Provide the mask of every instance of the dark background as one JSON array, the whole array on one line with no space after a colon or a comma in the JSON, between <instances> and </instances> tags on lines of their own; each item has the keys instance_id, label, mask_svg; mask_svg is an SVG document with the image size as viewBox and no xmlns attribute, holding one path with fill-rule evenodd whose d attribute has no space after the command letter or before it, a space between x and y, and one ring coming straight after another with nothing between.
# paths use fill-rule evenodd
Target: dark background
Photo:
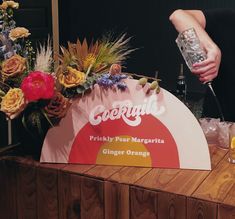
<instances>
[{"instance_id":1,"label":"dark background","mask_svg":"<svg viewBox=\"0 0 235 219\"><path fill-rule=\"evenodd\" d=\"M51 4L51 0L16 0L14 1L19 2L19 9L15 10L14 11L14 19L16 22L16 26L20 27L20 26L28 28L31 33L30 38L33 44L36 46L41 42L41 43L45 41L50 34L52 37L52 21Z\"/></svg>"},{"instance_id":2,"label":"dark background","mask_svg":"<svg viewBox=\"0 0 235 219\"><path fill-rule=\"evenodd\" d=\"M154 76L156 69L159 73L159 78L162 80L160 85L168 90L173 91L175 90L177 75L180 69L180 64L184 62L175 43L175 39L178 35L169 20L169 15L176 9L198 9L223 8L235 8L235 0L179 0L148 0L144 1L128 0L123 0L113 1L107 0L91 1L69 0L58 0L59 4L59 19L60 41L60 45L66 45L67 41L76 42L77 38L82 39L87 38L88 40L100 38L105 33L109 31L115 32L117 36L125 31L128 36L132 38L130 43L132 48L138 48L138 50L132 53L126 63L124 71L151 76ZM16 10L15 17L18 26L24 26L30 29L31 33L31 38L34 44L44 41L48 38L48 34L52 35L52 27L51 0L19 0L20 8ZM192 75L184 63L184 68L189 92L196 93L204 93L204 86Z\"/></svg>"},{"instance_id":3,"label":"dark background","mask_svg":"<svg viewBox=\"0 0 235 219\"><path fill-rule=\"evenodd\" d=\"M83 39L86 36L88 39L100 37L104 32L112 30L116 33L127 32L128 36L132 36L131 44L133 48L139 48L139 50L133 52L126 64L126 71L142 74L150 76L154 76L156 70L159 70L159 78L162 79L161 86L169 90L174 90L176 85L176 78L180 68L180 63L184 63L182 58L175 43L175 38L178 35L167 17L177 8L188 9L231 8L235 8L235 1L233 0L169 0L147 0L143 1L129 0L110 1L106 0L93 1L59 0L60 34L60 38L61 44L66 44L67 40L75 42L77 38ZM204 86L200 84L196 78L192 76L184 64L185 73L187 78L188 92L204 93Z\"/></svg>"},{"instance_id":4,"label":"dark background","mask_svg":"<svg viewBox=\"0 0 235 219\"><path fill-rule=\"evenodd\" d=\"M177 34L169 20L169 15L177 8L187 9L231 8L235 8L235 0L147 0L143 1L131 0L121 0L115 1L101 0L97 1L65 0L59 0L59 13L60 45L66 45L67 41L75 42L77 38L83 39L85 36L88 40L100 38L106 31L112 31L117 34L125 32L132 38L131 43L131 48L139 48L137 51L133 52L130 58L126 61L124 71L151 76L154 76L156 70L160 71L158 78L162 79L160 86L170 91L174 91L176 86L176 79L180 69L180 63L184 63L175 43L175 39ZM47 39L48 35L52 35L52 25L51 0L19 0L20 8L15 11L15 19L18 26L23 26L29 29L31 33L30 37L34 45L44 42ZM204 87L188 70L184 64L185 72L189 93L194 93L203 96L204 91ZM6 145L7 141L5 137L7 134L5 117L0 112L0 145ZM15 125L16 133L21 129L18 125Z\"/></svg>"}]
</instances>

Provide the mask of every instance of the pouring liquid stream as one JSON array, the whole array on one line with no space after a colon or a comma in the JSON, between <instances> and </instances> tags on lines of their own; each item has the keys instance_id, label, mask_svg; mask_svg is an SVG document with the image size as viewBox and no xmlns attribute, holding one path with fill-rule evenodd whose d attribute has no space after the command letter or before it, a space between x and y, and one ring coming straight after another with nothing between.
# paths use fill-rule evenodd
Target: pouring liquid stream
<instances>
[{"instance_id":1,"label":"pouring liquid stream","mask_svg":"<svg viewBox=\"0 0 235 219\"><path fill-rule=\"evenodd\" d=\"M205 84L209 87L209 88L212 94L216 104L216 106L218 110L220 117L221 121L225 121L224 116L222 111L221 106L214 90L212 86L212 82L210 81Z\"/></svg>"}]
</instances>

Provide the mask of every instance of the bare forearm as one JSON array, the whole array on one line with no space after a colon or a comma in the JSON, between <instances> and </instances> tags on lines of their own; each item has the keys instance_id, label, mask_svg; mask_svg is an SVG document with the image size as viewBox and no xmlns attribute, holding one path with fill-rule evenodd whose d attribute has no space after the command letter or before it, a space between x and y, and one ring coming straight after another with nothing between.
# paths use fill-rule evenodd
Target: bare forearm
<instances>
[{"instance_id":1,"label":"bare forearm","mask_svg":"<svg viewBox=\"0 0 235 219\"><path fill-rule=\"evenodd\" d=\"M194 74L198 75L200 81L204 81L203 82L211 80L217 76L220 64L221 58L221 52L217 45L214 42L210 37L205 30L206 22L205 17L202 11L196 10L181 10L179 9L172 13L169 18L172 23L178 32L181 32L185 30L190 28L194 28L198 36L201 43L202 48L206 51L207 55L207 59L205 61L198 63L194 64L194 69L193 67L192 71Z\"/></svg>"},{"instance_id":2,"label":"bare forearm","mask_svg":"<svg viewBox=\"0 0 235 219\"><path fill-rule=\"evenodd\" d=\"M205 28L206 23L205 18L202 12L198 10L179 10L181 9L174 11L169 18L172 23L178 32L181 32L185 30L193 27L195 30L201 42L205 48L205 49L208 47L215 46L214 42L212 40L206 32L204 28Z\"/></svg>"}]
</instances>

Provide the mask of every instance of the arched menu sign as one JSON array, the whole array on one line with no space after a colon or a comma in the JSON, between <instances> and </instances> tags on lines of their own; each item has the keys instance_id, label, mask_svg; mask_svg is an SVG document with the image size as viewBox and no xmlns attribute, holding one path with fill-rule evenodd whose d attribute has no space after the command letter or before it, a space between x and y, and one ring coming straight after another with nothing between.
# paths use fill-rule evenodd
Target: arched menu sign
<instances>
[{"instance_id":1,"label":"arched menu sign","mask_svg":"<svg viewBox=\"0 0 235 219\"><path fill-rule=\"evenodd\" d=\"M148 84L143 87L139 85L137 80L127 78L126 83L128 87L124 92L116 88L110 89L105 89L96 85L90 93L74 101L65 118L62 119L59 126L50 129L47 134L43 145L40 162L71 163L115 165L153 167L173 168L196 169L211 170L211 165L208 145L202 130L197 120L188 108L173 95L161 87L159 95L154 91L149 91Z\"/></svg>"}]
</instances>

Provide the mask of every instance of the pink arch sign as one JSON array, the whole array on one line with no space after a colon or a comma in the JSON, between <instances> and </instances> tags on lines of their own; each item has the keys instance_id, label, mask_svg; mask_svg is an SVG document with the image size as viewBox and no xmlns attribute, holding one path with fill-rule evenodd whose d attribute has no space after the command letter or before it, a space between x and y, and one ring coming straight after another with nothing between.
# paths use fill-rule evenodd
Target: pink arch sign
<instances>
[{"instance_id":1,"label":"pink arch sign","mask_svg":"<svg viewBox=\"0 0 235 219\"><path fill-rule=\"evenodd\" d=\"M154 91L148 92L148 84L143 87L135 79L127 79L126 82L129 88L124 91L116 89L103 89L96 84L92 92L74 101L68 112L66 117L62 119L59 126L51 128L48 132L43 145L40 162L45 162L115 165L153 167L195 169L200 169L211 170L211 164L208 147L204 134L197 120L188 108L169 92L162 88L158 94Z\"/></svg>"}]
</instances>

